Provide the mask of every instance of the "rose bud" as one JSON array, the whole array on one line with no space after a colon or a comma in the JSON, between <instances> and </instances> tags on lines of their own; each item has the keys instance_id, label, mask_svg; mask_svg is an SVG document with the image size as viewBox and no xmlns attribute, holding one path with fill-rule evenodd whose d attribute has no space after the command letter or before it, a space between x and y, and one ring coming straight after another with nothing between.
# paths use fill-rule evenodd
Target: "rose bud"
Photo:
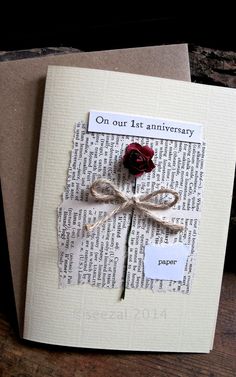
<instances>
[{"instance_id":1,"label":"rose bud","mask_svg":"<svg viewBox=\"0 0 236 377\"><path fill-rule=\"evenodd\" d=\"M136 143L132 143L127 146L124 157L123 158L123 163L126 168L129 169L129 172L136 177L140 176L145 172L150 172L153 168L154 170L155 165L152 160L151 160L154 154L154 150L148 146L141 146L140 144Z\"/></svg>"}]
</instances>

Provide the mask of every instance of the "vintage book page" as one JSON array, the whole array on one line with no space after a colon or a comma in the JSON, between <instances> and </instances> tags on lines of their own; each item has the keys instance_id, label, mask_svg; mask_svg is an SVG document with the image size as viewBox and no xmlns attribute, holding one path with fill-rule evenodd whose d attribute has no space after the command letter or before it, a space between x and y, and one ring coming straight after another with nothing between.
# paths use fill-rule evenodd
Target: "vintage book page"
<instances>
[{"instance_id":1,"label":"vintage book page","mask_svg":"<svg viewBox=\"0 0 236 377\"><path fill-rule=\"evenodd\" d=\"M127 131L127 126L122 126L123 136L92 132L87 132L88 125L80 122L75 125L73 148L71 155L66 188L64 192L62 203L58 210L58 234L60 278L59 282L60 288L68 285L88 283L93 286L111 288L121 288L125 279L127 288L148 288L154 291L180 291L184 293L189 293L193 277L196 258L196 247L202 198L205 143L186 142L173 140L140 137L140 133L144 131L149 134L150 130L136 128L137 137L124 136ZM183 224L184 228L183 232L170 232L169 228L161 226L136 211L124 211L113 217L92 232L86 232L84 225L105 215L111 205L104 203L97 203L89 197L89 188L92 182L99 178L107 179L120 188L127 194L144 194L161 186L182 192L182 200L172 209L167 212L158 210L157 216L169 216L172 221ZM181 281L145 279L144 264L145 244L166 245L181 242L191 248L185 268L185 272ZM156 167L151 174L144 174L136 180L123 166L122 157L128 144L139 141L144 145L148 145L154 150ZM110 127L105 124L101 129L106 131ZM128 260L128 268L126 274L126 256ZM128 251L126 245L127 239L129 242ZM100 114L97 119L103 118ZM164 137L173 137L171 134ZM166 201L169 195L165 195Z\"/></svg>"},{"instance_id":2,"label":"vintage book page","mask_svg":"<svg viewBox=\"0 0 236 377\"><path fill-rule=\"evenodd\" d=\"M221 283L232 191L236 144L235 130L236 112L235 105L236 95L235 90L142 76L104 71L51 66L48 72L39 153L32 228L24 328L24 338L46 343L96 348L184 352L209 352L212 347ZM175 206L168 215L174 223L184 223L186 231L174 238L165 231L159 229L157 238L151 220L142 220L139 214L134 213L130 242L127 288L124 300L120 300L123 261L112 276L105 272L103 281L97 273L89 277L87 263L81 264L86 258L70 251L75 261L71 263L70 256L60 243L60 237L64 237L72 214L64 208L65 218L60 218L67 200L74 200L72 186L67 184L73 180L73 158L78 140L78 154L82 147L81 142L83 138L87 140L81 153L81 162L89 152L89 143L93 142L109 154L111 159L120 159L126 145L135 140L149 144L155 149L160 165L152 178L165 185L187 193L180 204ZM104 135L99 133L87 133L88 113L92 110L114 112L176 120L182 122L202 124L203 140L197 143L130 136ZM143 258L136 249L145 245L157 245L160 239L175 243L184 242L191 250L183 284L162 284L159 279L153 284L151 278L146 285L142 280L143 272L138 263ZM128 224L131 213L121 213L120 223L115 218L104 224L103 233L111 235L110 244L120 237L118 245L122 261L125 253L125 236L120 238L121 231L127 232L127 224L118 232L118 223ZM99 177L95 162L96 152L83 165L91 168L92 180L103 177L115 179L119 176L126 192L131 192L131 184L119 168L109 174L106 165ZM84 210L84 222L96 220L96 213L90 213L87 220L84 204L83 192L78 192L78 213ZM146 174L136 186L136 193L142 193L153 184ZM98 228L89 238L88 249L95 245L101 241ZM102 268L108 263L103 254L98 265L91 259L91 269ZM196 198L189 189L196 184L196 193L201 199L201 208L196 205ZM90 178L85 172L80 188L89 185ZM187 179L186 171L188 163L192 175ZM202 191L201 178L203 173L204 178ZM134 265L140 270L138 275L135 270ZM77 241L82 242L79 234Z\"/></svg>"}]
</instances>

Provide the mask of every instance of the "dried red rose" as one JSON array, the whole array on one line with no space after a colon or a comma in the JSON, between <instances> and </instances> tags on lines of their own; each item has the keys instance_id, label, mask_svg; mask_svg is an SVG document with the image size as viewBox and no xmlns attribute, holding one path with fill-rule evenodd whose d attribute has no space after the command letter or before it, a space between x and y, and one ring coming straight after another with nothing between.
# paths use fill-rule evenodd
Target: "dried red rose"
<instances>
[{"instance_id":1,"label":"dried red rose","mask_svg":"<svg viewBox=\"0 0 236 377\"><path fill-rule=\"evenodd\" d=\"M145 172L150 172L153 168L154 170L155 165L152 160L151 160L154 154L154 153L153 149L148 146L141 146L140 144L136 143L132 143L127 146L124 157L123 158L123 163L125 167L129 169L129 172L133 175L137 177L142 175Z\"/></svg>"}]
</instances>

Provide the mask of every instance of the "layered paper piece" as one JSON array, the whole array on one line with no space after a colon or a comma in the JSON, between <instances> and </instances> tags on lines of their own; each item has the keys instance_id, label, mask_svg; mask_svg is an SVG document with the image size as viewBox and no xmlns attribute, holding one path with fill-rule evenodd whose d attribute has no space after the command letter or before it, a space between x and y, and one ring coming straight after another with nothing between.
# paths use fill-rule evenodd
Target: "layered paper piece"
<instances>
[{"instance_id":1,"label":"layered paper piece","mask_svg":"<svg viewBox=\"0 0 236 377\"><path fill-rule=\"evenodd\" d=\"M205 143L188 142L139 137L140 129L136 128L137 137L92 132L88 132L88 125L80 122L75 125L73 146L67 178L66 189L63 195L63 201L58 210L58 226L59 268L60 272L59 285L63 287L73 284L88 284L99 287L114 288L148 288L154 291L180 291L184 293L189 293L194 271L195 258L197 250L197 240L202 196ZM172 189L179 193L181 200L172 208L154 211L156 216L165 220L185 226L182 232L173 232L167 227L159 224L138 211L122 211L90 233L84 228L87 223L95 222L116 206L115 202L110 204L98 203L89 196L89 189L92 183L100 178L107 179L128 196L135 195L147 194L162 187ZM169 278L167 273L165 281L161 279L150 279L145 276L144 269L145 245L151 244L162 245L181 243L191 246L187 262L184 266L184 274L177 279ZM150 173L146 173L135 179L123 165L123 156L128 145L135 142L139 142L152 148L154 152L153 162L157 165ZM171 200L171 194L163 194L155 200L159 203ZM109 125L105 123L101 131L106 131ZM136 115L136 124L140 117Z\"/></svg>"}]
</instances>

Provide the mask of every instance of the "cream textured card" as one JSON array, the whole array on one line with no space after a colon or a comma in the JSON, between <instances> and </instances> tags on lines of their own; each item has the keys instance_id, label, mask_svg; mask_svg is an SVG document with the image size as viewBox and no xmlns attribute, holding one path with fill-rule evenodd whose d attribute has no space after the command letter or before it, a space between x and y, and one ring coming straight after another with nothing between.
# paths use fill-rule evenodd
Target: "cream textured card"
<instances>
[{"instance_id":1,"label":"cream textured card","mask_svg":"<svg viewBox=\"0 0 236 377\"><path fill-rule=\"evenodd\" d=\"M45 96L39 152L29 261L24 333L26 339L47 343L82 347L153 351L194 352L208 352L212 347L220 290L228 225L236 150L236 109L235 105L236 95L235 90L136 75L113 72L51 66L48 72ZM88 122L88 115L91 110L115 112L201 124L203 128L203 138L206 143L206 156L204 166L204 187L200 226L198 230L196 266L190 292L186 294L174 291L156 292L146 289L127 289L124 301L119 300L120 289L92 287L88 284L59 288L58 265L57 217L56 210L61 202L61 196L65 189L75 128L75 124Z\"/></svg>"}]
</instances>

